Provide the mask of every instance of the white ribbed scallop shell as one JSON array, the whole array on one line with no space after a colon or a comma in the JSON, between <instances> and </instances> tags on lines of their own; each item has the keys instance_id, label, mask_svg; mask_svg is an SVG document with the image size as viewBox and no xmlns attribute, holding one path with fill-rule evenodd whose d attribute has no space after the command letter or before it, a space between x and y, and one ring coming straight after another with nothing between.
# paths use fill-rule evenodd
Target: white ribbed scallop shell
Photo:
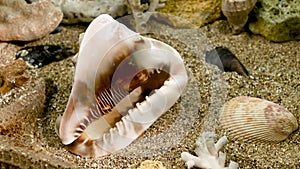
<instances>
[{"instance_id":1,"label":"white ribbed scallop shell","mask_svg":"<svg viewBox=\"0 0 300 169\"><path fill-rule=\"evenodd\" d=\"M245 96L241 96L232 99L226 102L221 113L220 118L220 123L223 128L228 132L229 137L244 141L260 141L275 142L279 142L285 139L294 131L298 128L297 119L288 110L283 107L279 105L266 100L261 99L252 97Z\"/></svg>"}]
</instances>

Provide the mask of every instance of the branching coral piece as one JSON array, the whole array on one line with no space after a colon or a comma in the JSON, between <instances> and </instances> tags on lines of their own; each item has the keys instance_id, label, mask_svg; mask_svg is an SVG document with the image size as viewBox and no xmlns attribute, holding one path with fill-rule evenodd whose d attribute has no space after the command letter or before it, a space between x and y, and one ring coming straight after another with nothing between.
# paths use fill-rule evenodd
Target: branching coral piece
<instances>
[{"instance_id":1,"label":"branching coral piece","mask_svg":"<svg viewBox=\"0 0 300 169\"><path fill-rule=\"evenodd\" d=\"M225 135L216 142L218 143L214 143L214 140L216 136L214 133L209 132L205 132L200 136L196 142L196 147L195 152L198 156L195 156L187 152L183 152L181 155L182 160L186 161L186 164L188 168L192 168L194 166L201 168L222 169L237 169L239 165L235 162L231 161L228 167L224 167L225 165L226 153L219 152L219 151L228 141Z\"/></svg>"},{"instance_id":2,"label":"branching coral piece","mask_svg":"<svg viewBox=\"0 0 300 169\"><path fill-rule=\"evenodd\" d=\"M153 12L155 12L156 9L164 7L167 0L149 0L149 6L147 3L143 4L142 5L141 0L127 0L127 4L132 11L136 24L136 31L141 33L146 31L145 29L145 25L151 16Z\"/></svg>"}]
</instances>

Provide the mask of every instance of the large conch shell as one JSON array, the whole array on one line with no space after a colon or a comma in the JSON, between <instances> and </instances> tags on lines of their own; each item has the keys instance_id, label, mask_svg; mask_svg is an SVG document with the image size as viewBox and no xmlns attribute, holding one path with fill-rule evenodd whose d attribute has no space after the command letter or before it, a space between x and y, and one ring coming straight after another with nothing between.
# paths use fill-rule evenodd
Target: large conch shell
<instances>
[{"instance_id":1,"label":"large conch shell","mask_svg":"<svg viewBox=\"0 0 300 169\"><path fill-rule=\"evenodd\" d=\"M247 142L249 141L266 142L279 142L286 139L290 134L298 128L298 123L296 118L285 108L279 105L272 102L266 100L253 97L244 96L240 96L232 99L226 102L221 113L220 118L220 123L223 128L228 132L229 137Z\"/></svg>"},{"instance_id":2,"label":"large conch shell","mask_svg":"<svg viewBox=\"0 0 300 169\"><path fill-rule=\"evenodd\" d=\"M139 136L157 119L173 105L180 96L186 85L188 77L181 57L177 51L168 45L164 43L154 39L144 37L130 30L122 24L116 21L107 14L104 14L97 17L90 25L87 29L82 40L80 47L72 91L65 111L62 117L57 119L56 129L64 145L68 145L69 150L74 153L83 156L103 156L117 151L127 146Z\"/></svg>"}]
</instances>

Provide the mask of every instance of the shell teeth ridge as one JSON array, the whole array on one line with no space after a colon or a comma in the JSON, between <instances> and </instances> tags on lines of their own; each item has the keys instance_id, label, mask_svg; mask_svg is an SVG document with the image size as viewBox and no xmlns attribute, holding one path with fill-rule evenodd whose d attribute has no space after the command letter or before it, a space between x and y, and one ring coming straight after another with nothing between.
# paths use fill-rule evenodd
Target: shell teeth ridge
<instances>
[{"instance_id":1,"label":"shell teeth ridge","mask_svg":"<svg viewBox=\"0 0 300 169\"><path fill-rule=\"evenodd\" d=\"M86 125L84 123L80 123L79 125L82 130L85 130L86 129Z\"/></svg>"},{"instance_id":2,"label":"shell teeth ridge","mask_svg":"<svg viewBox=\"0 0 300 169\"><path fill-rule=\"evenodd\" d=\"M104 145L103 143L103 147L105 147L105 149L112 149L109 147L118 147L118 146L120 147L115 149L118 149L124 147L128 145L135 139L139 136L139 134L131 131L135 131L133 126L135 125L134 123L130 121L129 115L125 115L127 116L122 117L121 121L117 122L115 127L111 128L108 133L103 134L103 138L102 138Z\"/></svg>"},{"instance_id":3,"label":"shell teeth ridge","mask_svg":"<svg viewBox=\"0 0 300 169\"><path fill-rule=\"evenodd\" d=\"M116 126L110 129L108 133L105 133L103 138L110 137L108 136L114 137L116 135L122 136L126 136L125 132L127 132L133 130L133 126L132 128L133 124L134 126L133 122L130 121L129 115L127 115L123 117L122 116L121 121L120 121L115 124Z\"/></svg>"},{"instance_id":4,"label":"shell teeth ridge","mask_svg":"<svg viewBox=\"0 0 300 169\"><path fill-rule=\"evenodd\" d=\"M82 134L79 133L74 133L74 137L77 138Z\"/></svg>"},{"instance_id":5,"label":"shell teeth ridge","mask_svg":"<svg viewBox=\"0 0 300 169\"><path fill-rule=\"evenodd\" d=\"M120 121L115 124L116 126L110 129L108 134L107 132L103 138L109 137L107 136L110 135L117 135L131 137L129 138L134 138L138 137L140 133L142 133L145 129L151 125L153 121L149 120L148 122L144 123L139 122L136 120L134 120L136 115L142 115L148 112L143 110L145 106L147 107L151 107L151 98L148 96L146 96L144 101L141 103L136 103L136 107L128 110L128 114L122 117ZM139 131L135 131L135 125L138 125L140 129ZM156 88L154 91L155 93L159 91Z\"/></svg>"},{"instance_id":6,"label":"shell teeth ridge","mask_svg":"<svg viewBox=\"0 0 300 169\"><path fill-rule=\"evenodd\" d=\"M77 127L75 130L77 133L80 133L84 131L82 128Z\"/></svg>"}]
</instances>

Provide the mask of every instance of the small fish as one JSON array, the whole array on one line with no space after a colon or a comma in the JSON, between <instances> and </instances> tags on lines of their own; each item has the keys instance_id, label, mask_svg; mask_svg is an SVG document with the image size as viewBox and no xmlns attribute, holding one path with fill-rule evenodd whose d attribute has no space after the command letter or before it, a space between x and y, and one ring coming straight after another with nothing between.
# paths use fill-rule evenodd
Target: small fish
<instances>
[{"instance_id":1,"label":"small fish","mask_svg":"<svg viewBox=\"0 0 300 169\"><path fill-rule=\"evenodd\" d=\"M221 70L225 72L230 72L234 71L241 75L245 76L249 76L249 74L245 67L244 66L238 59L228 48L219 46L221 47L216 47L216 48L210 51L206 51L205 54L205 61L208 63L215 65Z\"/></svg>"},{"instance_id":2,"label":"small fish","mask_svg":"<svg viewBox=\"0 0 300 169\"><path fill-rule=\"evenodd\" d=\"M52 62L59 61L64 59L71 55L70 50L72 48L56 45L40 45L38 46L31 46L20 49L16 54L16 59L21 58L34 68L39 68L46 65L51 63Z\"/></svg>"}]
</instances>

